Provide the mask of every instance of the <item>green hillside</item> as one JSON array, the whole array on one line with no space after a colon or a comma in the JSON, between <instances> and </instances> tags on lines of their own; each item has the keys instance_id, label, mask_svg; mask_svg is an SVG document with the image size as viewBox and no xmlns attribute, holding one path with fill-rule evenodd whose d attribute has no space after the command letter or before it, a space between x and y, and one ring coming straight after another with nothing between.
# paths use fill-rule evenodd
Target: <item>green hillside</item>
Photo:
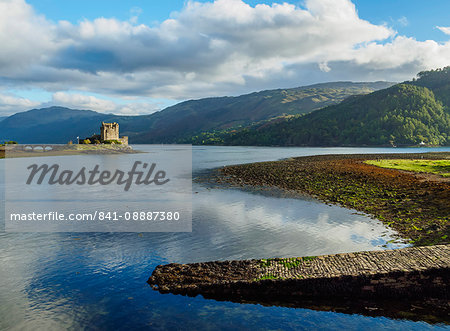
<instances>
[{"instance_id":1,"label":"green hillside","mask_svg":"<svg viewBox=\"0 0 450 331\"><path fill-rule=\"evenodd\" d=\"M128 135L130 143L168 143L179 142L183 139L194 136L201 132L210 131L222 131L234 128L242 128L259 122L275 119L283 119L307 113L326 106L339 103L350 95L365 94L393 85L387 82L362 83L342 82L334 82L303 87L262 91L235 97L222 97L185 101L152 114L139 116L119 116L111 114L102 114L91 111L70 109L61 107L54 107L39 109L35 109L13 115L0 122L0 141L7 140L14 140L24 143L65 143L76 138L90 136L98 131L101 122L119 122L121 135Z\"/></svg>"},{"instance_id":2,"label":"green hillside","mask_svg":"<svg viewBox=\"0 0 450 331\"><path fill-rule=\"evenodd\" d=\"M442 102L448 112L450 108L450 66L440 69L420 72L418 75L418 79L408 83L432 89L437 99Z\"/></svg>"},{"instance_id":3,"label":"green hillside","mask_svg":"<svg viewBox=\"0 0 450 331\"><path fill-rule=\"evenodd\" d=\"M283 117L308 113L326 106L339 103L350 95L365 94L393 85L388 82L361 83L343 82L335 82L288 89L269 90L233 97L220 97L186 101L167 108L162 111L148 116L145 120L147 127L145 131L136 135L132 141L139 143L163 143L186 142L182 140L200 132L211 131L218 131L249 126L255 123L279 117Z\"/></svg>"},{"instance_id":4,"label":"green hillside","mask_svg":"<svg viewBox=\"0 0 450 331\"><path fill-rule=\"evenodd\" d=\"M220 137L223 144L236 145L329 146L358 145L415 145L423 142L430 145L450 145L450 113L449 109L450 75L450 66L443 69L419 73L417 80L396 85L386 89L377 91L367 95L350 97L338 105L330 106L301 117L285 120L274 124L257 125L234 132L228 132Z\"/></svg>"}]
</instances>

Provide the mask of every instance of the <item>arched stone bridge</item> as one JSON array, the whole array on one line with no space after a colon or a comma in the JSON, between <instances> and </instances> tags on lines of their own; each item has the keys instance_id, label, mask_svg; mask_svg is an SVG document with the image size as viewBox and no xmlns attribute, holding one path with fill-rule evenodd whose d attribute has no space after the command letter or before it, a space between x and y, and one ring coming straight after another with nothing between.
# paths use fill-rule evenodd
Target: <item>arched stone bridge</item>
<instances>
[{"instance_id":1,"label":"arched stone bridge","mask_svg":"<svg viewBox=\"0 0 450 331\"><path fill-rule=\"evenodd\" d=\"M46 151L53 150L54 148L54 146L50 145L43 145L39 144L35 145L36 144L31 145L27 144L28 145L22 145L22 150L27 151L38 151L36 150Z\"/></svg>"},{"instance_id":2,"label":"arched stone bridge","mask_svg":"<svg viewBox=\"0 0 450 331\"><path fill-rule=\"evenodd\" d=\"M67 145L44 144L21 144L19 145L10 145L9 144L8 149L17 151L36 152L45 152L49 151L62 150L68 147L67 146Z\"/></svg>"}]
</instances>

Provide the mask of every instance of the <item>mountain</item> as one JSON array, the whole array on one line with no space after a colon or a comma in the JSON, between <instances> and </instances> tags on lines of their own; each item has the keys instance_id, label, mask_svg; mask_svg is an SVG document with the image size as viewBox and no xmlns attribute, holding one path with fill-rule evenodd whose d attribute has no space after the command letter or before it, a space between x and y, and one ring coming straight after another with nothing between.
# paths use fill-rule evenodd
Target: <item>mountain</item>
<instances>
[{"instance_id":1,"label":"mountain","mask_svg":"<svg viewBox=\"0 0 450 331\"><path fill-rule=\"evenodd\" d=\"M400 84L362 96L352 96L337 105L330 106L298 118L289 119L266 125L257 125L234 132L229 132L221 137L221 143L229 145L251 145L316 146L369 145L415 145L423 142L432 145L450 145L450 66L446 68L418 73L418 79Z\"/></svg>"},{"instance_id":2,"label":"mountain","mask_svg":"<svg viewBox=\"0 0 450 331\"><path fill-rule=\"evenodd\" d=\"M128 135L130 143L172 143L201 132L213 130L224 130L245 127L261 121L305 114L331 104L337 104L349 96L359 94L365 94L393 85L388 82L361 83L343 82L335 82L288 89L268 90L235 97L222 97L185 101L150 115L136 116L119 116L111 114L103 114L87 110L77 110L60 107L54 107L39 109L35 109L13 115L0 122L0 140L15 140L21 143L65 143L70 140L75 140L77 136L86 137L98 132L101 121L119 123L121 135Z\"/></svg>"},{"instance_id":3,"label":"mountain","mask_svg":"<svg viewBox=\"0 0 450 331\"><path fill-rule=\"evenodd\" d=\"M35 109L28 111L15 114L7 118L0 122L0 140L14 140L23 143L65 143L70 140L74 140L78 136L83 137L99 131L99 123L106 116L89 110L76 110L60 107L52 107L41 109Z\"/></svg>"},{"instance_id":4,"label":"mountain","mask_svg":"<svg viewBox=\"0 0 450 331\"><path fill-rule=\"evenodd\" d=\"M419 86L426 87L433 90L433 92L438 100L440 100L449 112L450 104L450 66L442 69L431 70L418 73L418 79L407 83Z\"/></svg>"},{"instance_id":5,"label":"mountain","mask_svg":"<svg viewBox=\"0 0 450 331\"><path fill-rule=\"evenodd\" d=\"M0 117L0 122L7 118L7 116L2 116L4 117Z\"/></svg>"},{"instance_id":6,"label":"mountain","mask_svg":"<svg viewBox=\"0 0 450 331\"><path fill-rule=\"evenodd\" d=\"M137 135L132 141L140 143L172 143L196 133L213 130L221 130L248 126L256 122L283 116L305 114L331 104L337 104L350 95L369 93L392 85L394 83L384 82L366 83L336 82L289 89L282 89L262 91L236 97L226 97L208 98L183 102L151 115L145 120L148 126L147 131Z\"/></svg>"}]
</instances>

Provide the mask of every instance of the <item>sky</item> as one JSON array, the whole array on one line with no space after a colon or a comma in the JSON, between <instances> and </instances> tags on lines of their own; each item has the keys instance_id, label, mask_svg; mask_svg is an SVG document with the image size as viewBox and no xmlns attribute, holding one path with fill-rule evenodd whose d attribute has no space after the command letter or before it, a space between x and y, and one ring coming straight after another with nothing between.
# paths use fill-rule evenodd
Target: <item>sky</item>
<instances>
[{"instance_id":1,"label":"sky","mask_svg":"<svg viewBox=\"0 0 450 331\"><path fill-rule=\"evenodd\" d=\"M184 100L215 96L238 95L266 89L294 87L329 81L371 81L382 80L399 82L413 78L418 72L450 65L450 0L314 0L292 1L224 0L197 1L99 0L0 0L0 117L27 110L55 105L125 115L149 114Z\"/></svg>"}]
</instances>

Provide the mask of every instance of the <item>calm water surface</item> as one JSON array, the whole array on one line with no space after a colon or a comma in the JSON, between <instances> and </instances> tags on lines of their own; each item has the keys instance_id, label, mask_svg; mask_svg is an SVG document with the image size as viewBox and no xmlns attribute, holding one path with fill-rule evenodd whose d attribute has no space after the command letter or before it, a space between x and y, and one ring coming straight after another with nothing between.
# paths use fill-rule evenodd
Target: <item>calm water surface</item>
<instances>
[{"instance_id":1,"label":"calm water surface","mask_svg":"<svg viewBox=\"0 0 450 331\"><path fill-rule=\"evenodd\" d=\"M0 329L59 329L63 328L112 329L146 328L161 329L358 329L434 329L442 326L417 322L306 310L224 302L157 293L145 283L156 265L171 262L186 263L199 261L327 254L363 250L378 250L387 247L402 247L401 243L390 243L396 234L377 221L349 210L334 206L328 206L312 199L291 199L233 189L213 189L201 184L193 183L193 233L84 233L80 234L62 233L0 233ZM233 164L280 159L293 156L338 153L363 153L449 151L450 148L429 149L347 148L278 148L244 147L193 147L193 176L207 169ZM4 180L0 176L1 192L4 198ZM148 150L150 146L135 146L141 150ZM112 156L99 155L103 162ZM4 160L0 160L0 169L3 174Z\"/></svg>"}]
</instances>

